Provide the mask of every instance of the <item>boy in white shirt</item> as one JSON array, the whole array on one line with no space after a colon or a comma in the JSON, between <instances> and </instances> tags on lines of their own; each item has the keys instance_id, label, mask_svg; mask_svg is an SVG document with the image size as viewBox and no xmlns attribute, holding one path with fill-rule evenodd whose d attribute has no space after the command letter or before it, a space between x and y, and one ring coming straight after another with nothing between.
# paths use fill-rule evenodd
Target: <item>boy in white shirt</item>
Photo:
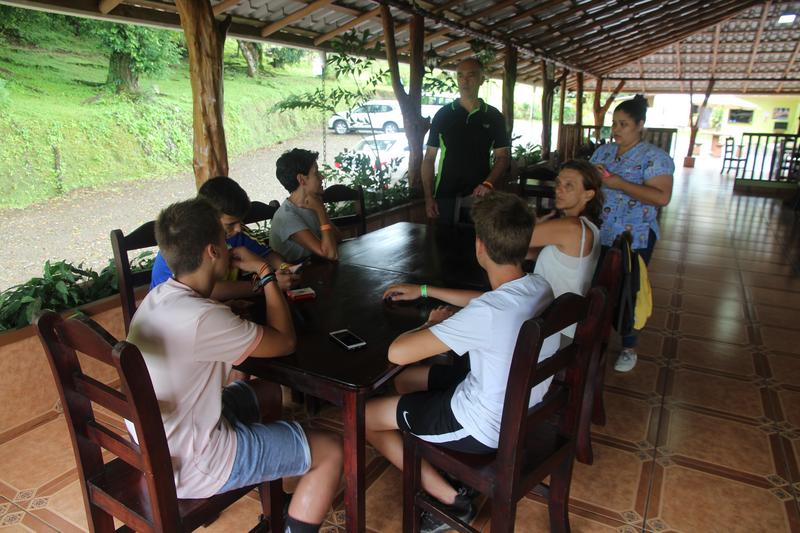
<instances>
[{"instance_id":1,"label":"boy in white shirt","mask_svg":"<svg viewBox=\"0 0 800 533\"><path fill-rule=\"evenodd\" d=\"M301 476L288 510L286 531L294 533L317 532L337 491L342 469L342 451L339 437L328 432L306 431L296 422L263 423L262 418L271 407L268 398L275 385L260 380L238 381L223 387L233 366L250 357L278 357L294 351L296 335L289 310L268 261L244 247L228 250L219 212L204 199L199 198L170 205L159 214L155 229L158 246L174 276L150 291L133 317L128 340L141 350L158 400L171 457L178 498L201 498L282 477ZM239 317L227 306L209 298L217 282L226 278L230 265L259 274L258 290L264 292L267 319L264 327Z\"/></svg>"},{"instance_id":2,"label":"boy in white shirt","mask_svg":"<svg viewBox=\"0 0 800 533\"><path fill-rule=\"evenodd\" d=\"M492 290L485 293L420 285L393 285L385 291L384 297L396 301L432 297L463 309L456 312L450 307L440 307L432 311L427 322L421 328L400 335L389 348L388 359L397 364L409 365L450 350L461 356L469 352L470 368L462 364L453 365L413 366L398 376L395 384L400 396L373 399L366 405L366 436L369 442L397 467L402 469L402 440L399 429L409 431L420 438L454 450L470 453L491 453L496 451L508 375L519 329L524 321L542 312L553 300L552 288L542 276L525 273L522 268L534 226L534 216L518 196L494 191L475 202L472 211L476 234L475 253L479 264L486 270ZM475 514L466 488L457 490L427 463L422 463L422 486L431 495L447 505L463 520L468 522ZM422 532L439 532L450 528L427 513L422 520ZM552 355L558 349L558 337L554 336L545 340L540 360ZM550 384L548 380L534 388L531 395L531 405L540 402Z\"/></svg>"}]
</instances>

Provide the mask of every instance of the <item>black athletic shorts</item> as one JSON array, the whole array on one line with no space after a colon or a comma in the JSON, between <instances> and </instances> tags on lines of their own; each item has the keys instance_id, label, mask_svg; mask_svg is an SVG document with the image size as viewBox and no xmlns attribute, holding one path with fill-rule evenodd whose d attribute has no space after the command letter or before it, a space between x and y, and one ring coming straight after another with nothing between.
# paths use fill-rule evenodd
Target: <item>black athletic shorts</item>
<instances>
[{"instance_id":1,"label":"black athletic shorts","mask_svg":"<svg viewBox=\"0 0 800 533\"><path fill-rule=\"evenodd\" d=\"M461 366L433 365L430 370L428 380L429 390L402 395L398 403L396 416L399 429L411 432L421 439L456 451L480 454L493 453L497 450L485 445L470 435L455 418L451 408L451 400L457 385L467 376L468 368Z\"/></svg>"}]
</instances>

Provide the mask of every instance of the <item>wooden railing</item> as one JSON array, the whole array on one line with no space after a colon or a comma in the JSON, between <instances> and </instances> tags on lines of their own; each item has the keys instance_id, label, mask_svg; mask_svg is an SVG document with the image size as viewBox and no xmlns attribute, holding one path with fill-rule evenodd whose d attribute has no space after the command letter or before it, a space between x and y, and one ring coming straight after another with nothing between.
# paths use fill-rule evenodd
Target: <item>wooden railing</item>
<instances>
[{"instance_id":1,"label":"wooden railing","mask_svg":"<svg viewBox=\"0 0 800 533\"><path fill-rule=\"evenodd\" d=\"M612 142L609 129L604 127L599 129L594 126L583 126L579 129L577 125L563 125L558 143L558 149L561 161L566 161L582 155L582 147L590 142L596 146L608 142ZM677 134L677 129L671 128L645 128L643 140L659 147L674 157L674 151Z\"/></svg>"},{"instance_id":2,"label":"wooden railing","mask_svg":"<svg viewBox=\"0 0 800 533\"><path fill-rule=\"evenodd\" d=\"M735 178L757 181L772 182L800 182L800 135L765 133L743 133L742 152L745 159L744 164L739 166Z\"/></svg>"}]
</instances>

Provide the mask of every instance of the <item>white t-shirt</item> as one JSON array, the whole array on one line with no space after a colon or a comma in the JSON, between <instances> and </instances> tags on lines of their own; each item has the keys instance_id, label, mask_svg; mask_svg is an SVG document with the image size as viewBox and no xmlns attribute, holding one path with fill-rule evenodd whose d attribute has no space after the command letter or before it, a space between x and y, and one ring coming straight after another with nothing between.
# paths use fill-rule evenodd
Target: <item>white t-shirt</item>
<instances>
[{"instance_id":1,"label":"white t-shirt","mask_svg":"<svg viewBox=\"0 0 800 533\"><path fill-rule=\"evenodd\" d=\"M229 478L236 453L236 433L221 413L221 392L232 365L242 362L257 346L263 335L262 327L237 316L225 305L201 296L189 287L171 278L148 293L132 319L128 340L139 348L145 360L160 408L171 458L178 498L204 498L216 494Z\"/></svg>"},{"instance_id":2,"label":"white t-shirt","mask_svg":"<svg viewBox=\"0 0 800 533\"><path fill-rule=\"evenodd\" d=\"M451 402L451 407L456 420L476 439L487 446L497 448L499 439L499 433L510 366L519 331L523 322L541 313L553 300L553 292L547 281L541 275L527 274L521 278L509 282L472 300L468 305L446 320L429 328L432 333L458 355L470 352L470 371L462 383L457 386ZM559 347L559 334L546 338L541 350L540 361L550 357ZM530 406L541 401L550 384L549 379L536 386L531 392Z\"/></svg>"}]
</instances>

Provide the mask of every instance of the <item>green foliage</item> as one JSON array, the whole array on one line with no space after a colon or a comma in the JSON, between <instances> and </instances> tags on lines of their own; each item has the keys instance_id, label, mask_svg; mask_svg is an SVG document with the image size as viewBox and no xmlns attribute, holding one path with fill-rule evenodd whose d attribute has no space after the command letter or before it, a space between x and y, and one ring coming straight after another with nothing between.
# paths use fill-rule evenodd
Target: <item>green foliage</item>
<instances>
[{"instance_id":1,"label":"green foliage","mask_svg":"<svg viewBox=\"0 0 800 533\"><path fill-rule=\"evenodd\" d=\"M0 112L10 104L10 93L6 87L7 83L3 78L0 78Z\"/></svg>"},{"instance_id":2,"label":"green foliage","mask_svg":"<svg viewBox=\"0 0 800 533\"><path fill-rule=\"evenodd\" d=\"M307 57L308 53L302 49L269 45L264 46L259 43L257 46L263 46L263 53L270 63L271 67L280 69L290 65L299 63Z\"/></svg>"},{"instance_id":3,"label":"green foliage","mask_svg":"<svg viewBox=\"0 0 800 533\"><path fill-rule=\"evenodd\" d=\"M531 142L523 145L521 144L514 146L512 154L514 159L515 159L520 167L526 167L537 163L542 160L541 151L541 145L533 145Z\"/></svg>"},{"instance_id":4,"label":"green foliage","mask_svg":"<svg viewBox=\"0 0 800 533\"><path fill-rule=\"evenodd\" d=\"M93 21L87 24L87 29L107 48L109 52L123 54L130 57L130 69L137 75L158 75L163 73L168 66L177 63L180 58L179 44L183 41L182 35L166 30L159 30L131 24L119 24Z\"/></svg>"},{"instance_id":5,"label":"green foliage","mask_svg":"<svg viewBox=\"0 0 800 533\"><path fill-rule=\"evenodd\" d=\"M10 288L0 293L0 331L10 330L28 325L41 310L48 309L58 312L80 306L119 292L116 270L112 260L99 272L63 261L53 262L45 261L42 277L34 278L25 283ZM140 254L130 262L133 272L151 269L155 257L153 251L147 251Z\"/></svg>"},{"instance_id":6,"label":"green foliage","mask_svg":"<svg viewBox=\"0 0 800 533\"><path fill-rule=\"evenodd\" d=\"M407 202L410 197L407 181L403 178L392 185L390 176L396 171L400 164L400 159L395 159L378 165L371 157L361 152L345 151L335 156L335 166L323 165L323 173L326 179L353 187L361 186L364 190L365 200L365 207L368 214L395 206ZM335 206L329 208L332 217L351 214L355 211L351 203L341 207Z\"/></svg>"}]
</instances>

